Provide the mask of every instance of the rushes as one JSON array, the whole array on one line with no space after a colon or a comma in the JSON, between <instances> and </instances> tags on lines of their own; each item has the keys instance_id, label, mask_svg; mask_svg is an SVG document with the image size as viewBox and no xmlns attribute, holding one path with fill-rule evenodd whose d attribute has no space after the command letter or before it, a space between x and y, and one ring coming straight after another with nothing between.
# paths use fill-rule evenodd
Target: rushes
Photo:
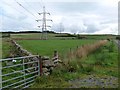
<instances>
[{"instance_id":1,"label":"rushes","mask_svg":"<svg viewBox=\"0 0 120 90\"><path fill-rule=\"evenodd\" d=\"M81 47L74 51L72 51L68 54L69 58L76 58L74 57L80 58L84 57L91 53L95 51L99 48L107 43L107 40L102 40L100 41L99 41L95 43L91 44L83 45Z\"/></svg>"}]
</instances>

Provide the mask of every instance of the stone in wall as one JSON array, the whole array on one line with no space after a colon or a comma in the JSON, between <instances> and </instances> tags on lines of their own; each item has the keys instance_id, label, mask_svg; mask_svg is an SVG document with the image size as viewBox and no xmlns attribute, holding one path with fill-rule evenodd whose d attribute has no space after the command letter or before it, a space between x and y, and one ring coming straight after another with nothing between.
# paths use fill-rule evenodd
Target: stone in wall
<instances>
[{"instance_id":1,"label":"stone in wall","mask_svg":"<svg viewBox=\"0 0 120 90\"><path fill-rule=\"evenodd\" d=\"M45 73L49 71L47 68L42 68L44 74Z\"/></svg>"},{"instance_id":2,"label":"stone in wall","mask_svg":"<svg viewBox=\"0 0 120 90\"><path fill-rule=\"evenodd\" d=\"M43 56L41 59L44 61L45 60L49 60L51 59L47 56Z\"/></svg>"},{"instance_id":3,"label":"stone in wall","mask_svg":"<svg viewBox=\"0 0 120 90\"><path fill-rule=\"evenodd\" d=\"M50 75L50 72L45 72L47 73L42 74L47 76Z\"/></svg>"},{"instance_id":4,"label":"stone in wall","mask_svg":"<svg viewBox=\"0 0 120 90\"><path fill-rule=\"evenodd\" d=\"M43 63L43 67L54 67L55 66L53 61L49 60L44 60Z\"/></svg>"}]
</instances>

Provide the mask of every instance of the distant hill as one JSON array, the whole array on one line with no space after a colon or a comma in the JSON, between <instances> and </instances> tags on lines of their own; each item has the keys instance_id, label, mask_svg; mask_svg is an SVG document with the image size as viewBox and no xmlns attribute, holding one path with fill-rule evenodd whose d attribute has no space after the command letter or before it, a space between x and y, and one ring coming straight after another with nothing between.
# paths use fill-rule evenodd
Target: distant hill
<instances>
[{"instance_id":1,"label":"distant hill","mask_svg":"<svg viewBox=\"0 0 120 90\"><path fill-rule=\"evenodd\" d=\"M25 31L15 32L11 31L9 32L1 32L2 34L11 33L9 34L13 34L26 33L43 33L40 31ZM45 31L44 32L51 33L55 33L57 32L51 31Z\"/></svg>"}]
</instances>

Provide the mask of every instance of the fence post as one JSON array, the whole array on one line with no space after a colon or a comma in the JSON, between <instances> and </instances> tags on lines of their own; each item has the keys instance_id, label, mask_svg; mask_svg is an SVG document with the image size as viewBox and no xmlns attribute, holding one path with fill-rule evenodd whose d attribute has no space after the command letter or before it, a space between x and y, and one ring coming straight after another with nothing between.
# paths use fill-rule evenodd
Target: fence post
<instances>
[{"instance_id":1,"label":"fence post","mask_svg":"<svg viewBox=\"0 0 120 90\"><path fill-rule=\"evenodd\" d=\"M58 53L55 49L53 57L53 61L58 60L59 56L58 57Z\"/></svg>"},{"instance_id":2,"label":"fence post","mask_svg":"<svg viewBox=\"0 0 120 90\"><path fill-rule=\"evenodd\" d=\"M39 64L38 62L39 70L39 76L42 76L43 73L42 68L42 59L40 55L39 57Z\"/></svg>"},{"instance_id":3,"label":"fence post","mask_svg":"<svg viewBox=\"0 0 120 90\"><path fill-rule=\"evenodd\" d=\"M58 57L58 53L55 49L54 53L54 57Z\"/></svg>"}]
</instances>

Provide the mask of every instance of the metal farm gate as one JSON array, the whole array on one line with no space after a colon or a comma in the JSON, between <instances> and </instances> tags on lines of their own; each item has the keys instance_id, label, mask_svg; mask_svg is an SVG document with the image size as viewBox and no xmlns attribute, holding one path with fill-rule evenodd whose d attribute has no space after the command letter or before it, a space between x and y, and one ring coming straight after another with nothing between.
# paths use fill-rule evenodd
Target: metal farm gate
<instances>
[{"instance_id":1,"label":"metal farm gate","mask_svg":"<svg viewBox=\"0 0 120 90\"><path fill-rule=\"evenodd\" d=\"M32 56L28 56L13 58L4 59L0 59L0 81L1 79L0 84L0 90L5 88L10 89L14 88L21 89L26 88L32 85L36 77L40 75L40 57L38 55L34 55Z\"/></svg>"}]
</instances>

